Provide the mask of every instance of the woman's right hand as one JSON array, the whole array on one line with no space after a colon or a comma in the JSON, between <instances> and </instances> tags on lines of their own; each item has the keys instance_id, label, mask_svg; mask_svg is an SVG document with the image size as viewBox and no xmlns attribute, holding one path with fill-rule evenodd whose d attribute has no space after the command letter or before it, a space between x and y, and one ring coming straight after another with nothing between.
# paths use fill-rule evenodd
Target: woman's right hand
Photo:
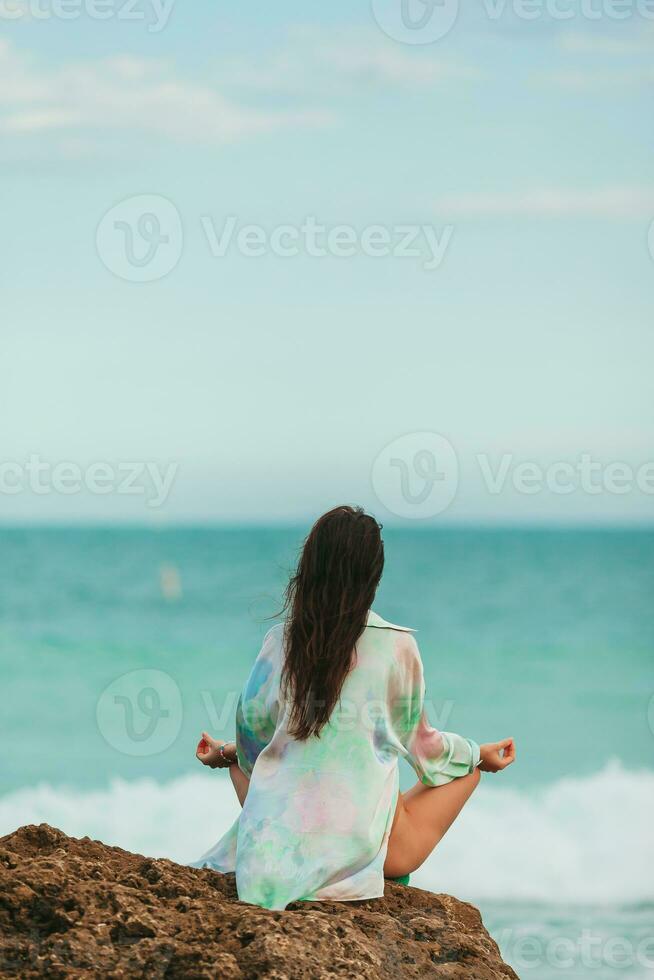
<instances>
[{"instance_id":1,"label":"woman's right hand","mask_svg":"<svg viewBox=\"0 0 654 980\"><path fill-rule=\"evenodd\" d=\"M486 772L495 773L504 769L516 760L515 745L513 738L507 738L495 743L487 743L480 746L480 758L479 769Z\"/></svg>"},{"instance_id":2,"label":"woman's right hand","mask_svg":"<svg viewBox=\"0 0 654 980\"><path fill-rule=\"evenodd\" d=\"M196 757L204 765L208 766L213 769L218 768L226 768L233 764L237 761L236 754L236 747L234 743L229 743L221 742L213 738L206 732L202 732L201 737L196 750Z\"/></svg>"}]
</instances>

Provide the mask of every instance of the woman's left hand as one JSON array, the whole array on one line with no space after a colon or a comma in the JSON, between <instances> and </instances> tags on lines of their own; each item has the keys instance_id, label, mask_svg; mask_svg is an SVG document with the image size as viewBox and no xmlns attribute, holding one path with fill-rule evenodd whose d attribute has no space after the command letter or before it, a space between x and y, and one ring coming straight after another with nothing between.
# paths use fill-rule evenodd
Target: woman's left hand
<instances>
[{"instance_id":1,"label":"woman's left hand","mask_svg":"<svg viewBox=\"0 0 654 980\"><path fill-rule=\"evenodd\" d=\"M516 754L514 738L507 738L495 743L486 743L480 746L480 756L479 769L486 772L496 773L504 769L515 761Z\"/></svg>"},{"instance_id":2,"label":"woman's left hand","mask_svg":"<svg viewBox=\"0 0 654 980\"><path fill-rule=\"evenodd\" d=\"M237 761L235 744L223 742L214 739L206 732L202 732L201 738L196 749L196 758L204 765L208 766L213 769L218 768L226 768L233 764Z\"/></svg>"}]
</instances>

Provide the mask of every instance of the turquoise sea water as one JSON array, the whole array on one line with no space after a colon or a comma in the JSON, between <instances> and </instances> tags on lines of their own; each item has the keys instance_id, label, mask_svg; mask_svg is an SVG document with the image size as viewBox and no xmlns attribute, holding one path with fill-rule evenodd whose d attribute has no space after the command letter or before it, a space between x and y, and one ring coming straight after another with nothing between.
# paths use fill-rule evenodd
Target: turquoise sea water
<instances>
[{"instance_id":1,"label":"turquoise sea water","mask_svg":"<svg viewBox=\"0 0 654 980\"><path fill-rule=\"evenodd\" d=\"M488 776L450 837L414 879L419 886L450 891L479 904L497 939L522 977L654 976L654 847L651 816L654 794L654 535L653 531L386 530L387 569L375 607L386 619L418 628L434 724L483 741L513 735L518 743L518 763L504 774ZM198 732L207 727L219 737L232 735L235 699L274 612L304 529L170 529L21 529L0 531L0 666L3 693L0 810L1 834L35 818L136 849L190 861L216 838L235 811L223 774L204 772L193 759Z\"/></svg>"}]
</instances>

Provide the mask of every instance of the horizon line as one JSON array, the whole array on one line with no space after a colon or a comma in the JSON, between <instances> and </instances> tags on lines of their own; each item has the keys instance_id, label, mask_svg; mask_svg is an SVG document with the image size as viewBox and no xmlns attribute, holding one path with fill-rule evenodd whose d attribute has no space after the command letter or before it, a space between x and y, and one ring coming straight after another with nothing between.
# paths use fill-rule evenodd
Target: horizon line
<instances>
[{"instance_id":1,"label":"horizon line","mask_svg":"<svg viewBox=\"0 0 654 980\"><path fill-rule=\"evenodd\" d=\"M214 519L194 520L179 519L163 523L128 520L99 521L95 519L70 521L56 520L39 521L35 520L6 523L0 519L0 532L37 530L106 531L118 530L160 533L171 531L198 530L215 531L296 531L311 527L317 518L313 517L302 520L218 520ZM534 531L641 532L654 532L654 522L636 521L611 522L607 521L517 521L452 521L444 523L432 523L417 520L401 522L379 521L385 530L419 533L450 532Z\"/></svg>"}]
</instances>

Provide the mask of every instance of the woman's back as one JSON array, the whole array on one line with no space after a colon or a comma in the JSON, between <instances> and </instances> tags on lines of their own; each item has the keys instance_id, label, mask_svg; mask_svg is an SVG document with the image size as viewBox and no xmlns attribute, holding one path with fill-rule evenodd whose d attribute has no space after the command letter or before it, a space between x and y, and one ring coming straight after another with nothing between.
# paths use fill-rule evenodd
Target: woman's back
<instances>
[{"instance_id":1,"label":"woman's back","mask_svg":"<svg viewBox=\"0 0 654 980\"><path fill-rule=\"evenodd\" d=\"M414 644L407 628L391 626L371 611L366 627L352 652L352 664L328 721L321 729L318 737L299 740L290 735L290 705L281 693L281 679L284 655L284 629L282 623L268 633L250 678L245 688L239 710L238 729L246 758L242 761L251 769L258 757L260 770L263 766L275 768L283 761L290 766L311 766L318 759L327 767L342 770L354 763L353 752L374 753L374 744L382 749L386 728L388 694L392 677L398 669L403 650L409 653Z\"/></svg>"}]
</instances>

